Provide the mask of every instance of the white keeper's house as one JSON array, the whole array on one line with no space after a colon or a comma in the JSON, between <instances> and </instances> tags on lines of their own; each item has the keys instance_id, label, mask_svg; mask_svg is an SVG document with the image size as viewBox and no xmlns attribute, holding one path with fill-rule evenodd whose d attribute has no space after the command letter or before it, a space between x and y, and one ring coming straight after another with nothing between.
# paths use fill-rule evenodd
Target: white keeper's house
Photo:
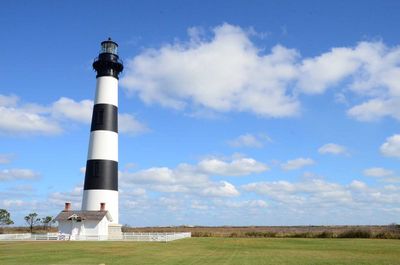
<instances>
[{"instance_id":1,"label":"white keeper's house","mask_svg":"<svg viewBox=\"0 0 400 265\"><path fill-rule=\"evenodd\" d=\"M113 220L109 212L110 211L105 210L105 204L101 204L98 211L91 211L83 210L75 211L71 209L71 203L65 203L65 209L59 213L55 219L58 223L58 227L59 233L63 234L69 237L70 240L88 240L92 239L99 240L106 240L111 238L118 239L122 235L117 231L113 231L114 229Z\"/></svg>"}]
</instances>

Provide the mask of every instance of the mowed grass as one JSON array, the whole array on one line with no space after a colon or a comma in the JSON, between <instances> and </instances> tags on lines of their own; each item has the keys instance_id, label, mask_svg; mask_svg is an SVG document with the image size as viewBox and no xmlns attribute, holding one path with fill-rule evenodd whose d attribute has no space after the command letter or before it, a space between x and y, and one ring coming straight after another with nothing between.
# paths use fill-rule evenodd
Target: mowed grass
<instances>
[{"instance_id":1,"label":"mowed grass","mask_svg":"<svg viewBox=\"0 0 400 265\"><path fill-rule=\"evenodd\" d=\"M166 265L179 264L185 265L196 264L219 264L251 265L271 264L275 265L286 264L302 265L333 264L337 265L344 264L400 264L400 240L356 239L306 239L276 238L190 238L167 243L151 242L8 242L0 242L0 265L30 265L38 264L42 265L55 264L61 265L100 264L110 265L119 264L162 264Z\"/></svg>"}]
</instances>

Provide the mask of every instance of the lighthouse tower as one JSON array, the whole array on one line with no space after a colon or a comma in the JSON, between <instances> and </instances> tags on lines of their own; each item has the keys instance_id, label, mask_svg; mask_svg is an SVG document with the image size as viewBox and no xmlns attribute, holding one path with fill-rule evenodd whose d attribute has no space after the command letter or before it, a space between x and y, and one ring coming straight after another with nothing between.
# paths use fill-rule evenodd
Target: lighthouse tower
<instances>
[{"instance_id":1,"label":"lighthouse tower","mask_svg":"<svg viewBox=\"0 0 400 265\"><path fill-rule=\"evenodd\" d=\"M117 228L119 223L118 200L118 78L123 69L123 65L119 58L117 51L118 44L110 39L102 42L100 52L93 64L93 68L97 72L96 79L96 91L91 126L90 138L87 158L82 205L82 211L98 211L101 204L111 216L111 224Z\"/></svg>"}]
</instances>

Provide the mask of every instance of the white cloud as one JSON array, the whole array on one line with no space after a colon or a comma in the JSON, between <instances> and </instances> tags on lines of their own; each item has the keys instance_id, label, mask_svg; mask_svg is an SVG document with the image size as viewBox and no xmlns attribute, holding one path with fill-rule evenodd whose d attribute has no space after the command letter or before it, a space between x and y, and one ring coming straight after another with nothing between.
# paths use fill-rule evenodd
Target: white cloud
<instances>
[{"instance_id":1,"label":"white cloud","mask_svg":"<svg viewBox=\"0 0 400 265\"><path fill-rule=\"evenodd\" d=\"M191 206L191 208L198 210L208 210L209 208L209 206L203 202L197 200L193 200L195 201L192 201Z\"/></svg>"},{"instance_id":2,"label":"white cloud","mask_svg":"<svg viewBox=\"0 0 400 265\"><path fill-rule=\"evenodd\" d=\"M360 62L355 55L355 50L348 48L332 48L332 50L314 58L310 58L303 60L300 70L298 85L305 93L322 93L330 86L335 85L346 77L355 72L360 65Z\"/></svg>"},{"instance_id":3,"label":"white cloud","mask_svg":"<svg viewBox=\"0 0 400 265\"><path fill-rule=\"evenodd\" d=\"M385 185L384 188L385 190L392 191L400 191L400 186L396 186L396 185L391 184L389 185Z\"/></svg>"},{"instance_id":4,"label":"white cloud","mask_svg":"<svg viewBox=\"0 0 400 265\"><path fill-rule=\"evenodd\" d=\"M163 185L182 185L180 184L194 185L205 182L207 180L207 176L196 171L195 167L185 164L181 164L175 169L171 169L167 167L154 167L136 172L132 173L122 172L122 181L129 181L138 184L145 183L143 184L151 183Z\"/></svg>"},{"instance_id":5,"label":"white cloud","mask_svg":"<svg viewBox=\"0 0 400 265\"><path fill-rule=\"evenodd\" d=\"M297 52L279 45L272 48L271 52L265 55L261 55L259 50L251 41L247 32L239 27L224 24L213 29L214 37L210 40L192 33L188 42L165 45L158 50L147 50L130 60L127 64L125 75L121 82L128 92L137 93L145 103L158 103L166 107L177 109L185 109L190 102L197 108L205 108L220 112L237 111L245 111L268 117L283 117L296 115L299 110L299 104L287 89L286 84L294 79L296 75L295 61L298 56Z\"/></svg>"},{"instance_id":6,"label":"white cloud","mask_svg":"<svg viewBox=\"0 0 400 265\"><path fill-rule=\"evenodd\" d=\"M52 104L52 110L51 108L52 115L58 118L66 119L78 122L90 124L92 114L93 106L93 101L89 100L84 100L77 102L69 98L62 97Z\"/></svg>"},{"instance_id":7,"label":"white cloud","mask_svg":"<svg viewBox=\"0 0 400 265\"><path fill-rule=\"evenodd\" d=\"M86 167L81 167L79 170L81 174L85 174L86 172Z\"/></svg>"},{"instance_id":8,"label":"white cloud","mask_svg":"<svg viewBox=\"0 0 400 265\"><path fill-rule=\"evenodd\" d=\"M362 121L372 121L388 115L400 120L400 113L396 107L400 101L400 82L398 78L400 74L400 47L388 47L382 42L361 42L352 47L334 47L328 51L309 58L302 58L296 50L277 45L268 52L263 54L264 47L257 47L251 39L252 32L226 23L214 28L211 38L204 37L204 32L196 28L189 29L189 41L163 45L158 49L147 49L128 62L125 76L121 82L128 93L137 93L143 102L150 104L155 103L177 109L188 109L195 112L206 109L219 112L248 112L266 117L285 117L297 115L301 111L297 93L318 94L342 84L341 88L360 95L367 100L348 109L349 116Z\"/></svg>"},{"instance_id":9,"label":"white cloud","mask_svg":"<svg viewBox=\"0 0 400 265\"><path fill-rule=\"evenodd\" d=\"M118 119L118 129L120 133L123 133L133 135L147 132L149 130L146 126L135 119L135 117L129 114L123 113L124 114L119 114Z\"/></svg>"},{"instance_id":10,"label":"white cloud","mask_svg":"<svg viewBox=\"0 0 400 265\"><path fill-rule=\"evenodd\" d=\"M199 170L205 173L210 175L229 176L239 176L248 175L254 173L259 173L267 171L269 169L266 165L251 158L240 158L234 159L230 162L226 162L220 159L216 158L210 158L202 160L198 164Z\"/></svg>"},{"instance_id":11,"label":"white cloud","mask_svg":"<svg viewBox=\"0 0 400 265\"><path fill-rule=\"evenodd\" d=\"M23 109L11 107L0 106L0 132L11 134L57 134L63 131L57 122L53 121L49 117L27 111Z\"/></svg>"},{"instance_id":12,"label":"white cloud","mask_svg":"<svg viewBox=\"0 0 400 265\"><path fill-rule=\"evenodd\" d=\"M349 105L348 99L347 98L345 94L340 92L339 93L335 93L334 97L334 101L339 104Z\"/></svg>"},{"instance_id":13,"label":"white cloud","mask_svg":"<svg viewBox=\"0 0 400 265\"><path fill-rule=\"evenodd\" d=\"M249 134L244 134L232 140L228 141L228 144L233 147L245 147L262 148L266 142L270 142L272 140L267 135L263 134L255 135L251 134L247 133Z\"/></svg>"},{"instance_id":14,"label":"white cloud","mask_svg":"<svg viewBox=\"0 0 400 265\"><path fill-rule=\"evenodd\" d=\"M6 164L10 163L13 157L13 155L9 154L0 154L0 164Z\"/></svg>"},{"instance_id":15,"label":"white cloud","mask_svg":"<svg viewBox=\"0 0 400 265\"><path fill-rule=\"evenodd\" d=\"M400 157L400 134L396 134L392 136L387 138L385 142L385 143L382 144L380 148L380 152L384 155L390 157Z\"/></svg>"},{"instance_id":16,"label":"white cloud","mask_svg":"<svg viewBox=\"0 0 400 265\"><path fill-rule=\"evenodd\" d=\"M268 203L263 200L257 199L259 200L248 200L240 201L220 200L215 200L214 202L216 205L231 208L244 208L247 210L250 208L264 208L268 206Z\"/></svg>"},{"instance_id":17,"label":"white cloud","mask_svg":"<svg viewBox=\"0 0 400 265\"><path fill-rule=\"evenodd\" d=\"M303 205L308 203L312 204L335 203L352 203L352 195L350 191L346 190L346 188L338 184L326 182L318 179L313 179L302 182L294 183L286 181L262 182L251 183L243 186L243 190L255 192L259 194L265 195L278 202L293 205Z\"/></svg>"},{"instance_id":18,"label":"white cloud","mask_svg":"<svg viewBox=\"0 0 400 265\"><path fill-rule=\"evenodd\" d=\"M180 164L174 170L167 167L155 167L131 173L126 171L120 173L121 182L126 186L141 187L155 191L171 193L181 192L186 193L193 191L194 192L199 192L206 187L213 184L209 180L207 175L197 172L194 167L186 164Z\"/></svg>"},{"instance_id":19,"label":"white cloud","mask_svg":"<svg viewBox=\"0 0 400 265\"><path fill-rule=\"evenodd\" d=\"M400 120L400 111L398 107L400 103L400 98L396 98L386 99L375 98L363 103L353 107L348 110L348 115L360 121L376 121L386 116L390 116L397 120Z\"/></svg>"},{"instance_id":20,"label":"white cloud","mask_svg":"<svg viewBox=\"0 0 400 265\"><path fill-rule=\"evenodd\" d=\"M391 170L390 170L383 168L377 167L373 167L375 168L369 168L364 170L363 173L365 176L378 177L382 177L393 176L394 172Z\"/></svg>"},{"instance_id":21,"label":"white cloud","mask_svg":"<svg viewBox=\"0 0 400 265\"><path fill-rule=\"evenodd\" d=\"M0 106L7 107L12 107L16 106L19 99L17 96L13 95L8 96L0 94Z\"/></svg>"},{"instance_id":22,"label":"white cloud","mask_svg":"<svg viewBox=\"0 0 400 265\"><path fill-rule=\"evenodd\" d=\"M332 154L336 155L341 154L347 154L347 148L343 146L337 144L331 143L329 143L322 146L318 149L318 152L321 154Z\"/></svg>"},{"instance_id":23,"label":"white cloud","mask_svg":"<svg viewBox=\"0 0 400 265\"><path fill-rule=\"evenodd\" d=\"M72 190L64 192L54 192L48 195L48 202L52 204L53 208L55 206L59 208L59 210L55 209L56 212L60 211L63 209L66 202L70 202L72 204L71 206L73 210L76 210L81 209L81 204L83 192L83 187L81 186L75 186Z\"/></svg>"},{"instance_id":24,"label":"white cloud","mask_svg":"<svg viewBox=\"0 0 400 265\"><path fill-rule=\"evenodd\" d=\"M45 134L45 135L61 133L63 130L57 121L54 120L49 114L49 109L39 105L29 103L27 104L21 104L18 97L14 96L8 96L0 95L0 133L11 134L13 135L18 134Z\"/></svg>"},{"instance_id":25,"label":"white cloud","mask_svg":"<svg viewBox=\"0 0 400 265\"><path fill-rule=\"evenodd\" d=\"M245 191L254 192L269 198L281 209L285 208L285 216L291 212L299 213L296 209L302 209L301 214L306 215L316 211L321 211L321 209L327 209L334 212L340 211L342 213L347 210L350 217L356 214L354 209L361 210L366 214L370 212L374 215L371 209L380 209L383 207L389 209L397 207L400 202L400 196L398 193L398 186L392 185L381 187L370 187L365 183L358 180L354 180L348 185L327 182L323 180L312 179L299 182L278 181L268 182L256 182L247 184L242 186ZM330 213L329 218L333 218Z\"/></svg>"},{"instance_id":26,"label":"white cloud","mask_svg":"<svg viewBox=\"0 0 400 265\"><path fill-rule=\"evenodd\" d=\"M120 193L123 193L124 196L136 196L134 197L142 196L146 195L146 190L142 188L133 188L135 189L121 190L120 188Z\"/></svg>"},{"instance_id":27,"label":"white cloud","mask_svg":"<svg viewBox=\"0 0 400 265\"><path fill-rule=\"evenodd\" d=\"M27 205L27 202L26 202L22 200L17 199L14 199L10 200L4 200L0 201L0 205L5 208L16 207L23 207Z\"/></svg>"},{"instance_id":28,"label":"white cloud","mask_svg":"<svg viewBox=\"0 0 400 265\"><path fill-rule=\"evenodd\" d=\"M8 134L42 134L46 135L51 134L58 134L64 131L64 126L69 126L71 121L79 123L90 124L91 120L93 105L93 101L87 100L76 101L70 98L62 97L49 106L44 106L32 103L18 104L19 99L15 96L8 96L0 95L0 132ZM121 132L132 135L148 131L147 127L138 121L130 114L123 113L119 115L119 128Z\"/></svg>"},{"instance_id":29,"label":"white cloud","mask_svg":"<svg viewBox=\"0 0 400 265\"><path fill-rule=\"evenodd\" d=\"M350 184L349 186L351 189L358 190L367 190L368 188L367 184L361 181L357 180L353 180Z\"/></svg>"},{"instance_id":30,"label":"white cloud","mask_svg":"<svg viewBox=\"0 0 400 265\"><path fill-rule=\"evenodd\" d=\"M389 183L399 183L400 181L400 177L398 177L396 176L394 171L383 168L377 167L373 167L375 168L369 168L364 170L363 173L365 176L374 177L378 179L379 181Z\"/></svg>"},{"instance_id":31,"label":"white cloud","mask_svg":"<svg viewBox=\"0 0 400 265\"><path fill-rule=\"evenodd\" d=\"M237 196L239 193L233 184L226 181L212 181L211 176L241 176L263 172L269 169L267 166L251 158L241 157L234 157L229 162L215 158L207 158L200 161L195 165L181 163L176 168L160 167L154 167L134 172L130 172L126 171L120 172L120 176L121 182L127 187L143 188L161 192L174 193L178 192L183 193L188 193L207 196Z\"/></svg>"},{"instance_id":32,"label":"white cloud","mask_svg":"<svg viewBox=\"0 0 400 265\"><path fill-rule=\"evenodd\" d=\"M346 47L332 48L330 52L324 53L314 58L308 58L303 60L300 70L299 82L298 84L305 92L314 93L320 93L349 77L348 87L353 91L362 95L373 96L389 95L394 96L399 95L400 91L400 83L396 77L400 70L398 63L400 59L400 47L388 48L383 42L360 42L354 47Z\"/></svg>"},{"instance_id":33,"label":"white cloud","mask_svg":"<svg viewBox=\"0 0 400 265\"><path fill-rule=\"evenodd\" d=\"M20 180L30 180L35 179L39 177L39 174L29 169L5 169L0 171L0 181Z\"/></svg>"},{"instance_id":34,"label":"white cloud","mask_svg":"<svg viewBox=\"0 0 400 265\"><path fill-rule=\"evenodd\" d=\"M210 186L206 188L202 191L204 195L208 196L212 196L225 197L238 196L240 193L238 191L235 187L235 186L230 183L225 181L221 181L216 185Z\"/></svg>"},{"instance_id":35,"label":"white cloud","mask_svg":"<svg viewBox=\"0 0 400 265\"><path fill-rule=\"evenodd\" d=\"M314 160L313 160L309 158L296 158L298 159L289 160L285 163L281 164L281 168L285 170L293 170L301 168L307 166L312 165L315 163Z\"/></svg>"}]
</instances>

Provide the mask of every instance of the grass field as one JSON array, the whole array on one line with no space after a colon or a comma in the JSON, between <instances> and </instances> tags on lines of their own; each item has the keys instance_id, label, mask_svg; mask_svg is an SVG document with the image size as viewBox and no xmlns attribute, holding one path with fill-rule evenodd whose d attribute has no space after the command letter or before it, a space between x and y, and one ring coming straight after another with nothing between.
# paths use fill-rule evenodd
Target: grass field
<instances>
[{"instance_id":1,"label":"grass field","mask_svg":"<svg viewBox=\"0 0 400 265\"><path fill-rule=\"evenodd\" d=\"M328 264L369 264L373 265L384 264L400 264L400 240L360 239L325 239L263 238L190 238L167 243L123 242L0 242L0 265L28 265L33 264L47 265L51 264L66 265L91 264L95 265L102 264L108 265L119 264L161 264L165 265L176 264L216 264L220 265L225 264L245 265L272 264L276 265L285 264L307 265Z\"/></svg>"}]
</instances>

